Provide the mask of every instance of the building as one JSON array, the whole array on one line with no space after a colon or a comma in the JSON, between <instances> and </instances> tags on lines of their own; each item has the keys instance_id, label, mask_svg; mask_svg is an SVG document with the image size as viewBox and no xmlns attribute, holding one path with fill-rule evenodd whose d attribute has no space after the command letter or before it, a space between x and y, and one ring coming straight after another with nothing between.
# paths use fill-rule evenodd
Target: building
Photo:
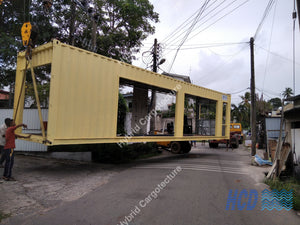
<instances>
[{"instance_id":1,"label":"building","mask_svg":"<svg viewBox=\"0 0 300 225\"><path fill-rule=\"evenodd\" d=\"M300 177L300 95L296 95L298 96L291 97L286 99L286 101L291 101L294 103L293 106L284 111L284 116L286 123L286 134L287 132L286 142L290 143L291 145L293 154L294 162L296 165L295 170L296 174Z\"/></svg>"},{"instance_id":2,"label":"building","mask_svg":"<svg viewBox=\"0 0 300 225\"><path fill-rule=\"evenodd\" d=\"M2 90L0 90L0 108L8 108L9 106L9 94L10 96L9 92Z\"/></svg>"},{"instance_id":3,"label":"building","mask_svg":"<svg viewBox=\"0 0 300 225\"><path fill-rule=\"evenodd\" d=\"M162 72L162 74L173 78L179 80L189 83L191 83L190 77L189 76L174 74L164 72L163 74Z\"/></svg>"}]
</instances>

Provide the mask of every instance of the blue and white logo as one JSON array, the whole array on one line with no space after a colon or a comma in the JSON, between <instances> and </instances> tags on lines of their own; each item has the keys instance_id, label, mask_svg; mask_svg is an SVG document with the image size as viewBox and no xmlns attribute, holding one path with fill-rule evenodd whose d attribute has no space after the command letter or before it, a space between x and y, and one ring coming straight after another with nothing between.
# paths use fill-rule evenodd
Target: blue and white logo
<instances>
[{"instance_id":1,"label":"blue and white logo","mask_svg":"<svg viewBox=\"0 0 300 225\"><path fill-rule=\"evenodd\" d=\"M284 190L279 191L275 189L271 191L264 189L261 194L261 210L265 210L265 209L270 211L274 209L280 211L284 209L288 211L293 208L293 190L288 191L283 189ZM256 189L252 189L248 192L245 188L241 191L237 190L229 190L228 198L227 199L226 210L234 210L236 209L241 210L253 210L256 206L258 201L259 195Z\"/></svg>"},{"instance_id":2,"label":"blue and white logo","mask_svg":"<svg viewBox=\"0 0 300 225\"><path fill-rule=\"evenodd\" d=\"M292 209L293 207L293 190L288 191L284 189L280 191L276 190L269 191L266 189L262 191L262 201L261 210L265 210L266 209L270 211L274 209L278 210L279 211L283 209L287 210L288 211Z\"/></svg>"}]
</instances>

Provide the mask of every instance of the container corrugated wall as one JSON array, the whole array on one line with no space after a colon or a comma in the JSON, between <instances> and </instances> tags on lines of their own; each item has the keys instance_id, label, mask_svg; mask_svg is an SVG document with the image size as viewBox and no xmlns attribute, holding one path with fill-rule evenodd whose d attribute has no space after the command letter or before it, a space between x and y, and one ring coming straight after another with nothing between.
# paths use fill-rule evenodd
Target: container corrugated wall
<instances>
[{"instance_id":1,"label":"container corrugated wall","mask_svg":"<svg viewBox=\"0 0 300 225\"><path fill-rule=\"evenodd\" d=\"M41 132L40 130L40 126L37 109L24 109L24 112L23 117L24 123L28 125L28 130L23 130L23 134L24 133L32 132L34 130L37 132ZM43 152L47 151L47 146L41 144L28 141L20 140L16 140L16 151L26 151ZM13 109L0 109L0 124L1 126L4 122L5 118L12 118L13 116ZM43 119L46 121L48 117L48 109L42 109Z\"/></svg>"},{"instance_id":2,"label":"container corrugated wall","mask_svg":"<svg viewBox=\"0 0 300 225\"><path fill-rule=\"evenodd\" d=\"M47 134L44 138L40 135L32 135L30 140L51 145L76 144L101 143L116 143L122 141L123 137L117 137L117 127L119 84L120 79L124 79L164 89L176 91L176 111L174 137L150 136L136 136L132 137L132 142L142 142L147 141L151 142L169 140L187 141L192 138L183 135L184 102L186 94L206 98L216 101L216 119L215 136L197 136L195 140L229 138L230 108L230 95L225 94L180 81L172 78L145 70L90 52L54 40L50 43L33 49L32 54L32 66L36 67L51 63L51 75ZM24 71L26 63L25 53L23 52L18 54L18 59L16 77L15 100L16 120L26 122L22 116L23 106L17 107L19 97L25 98L25 92L22 90ZM226 118L226 136L222 136L222 110L224 101L227 103Z\"/></svg>"}]
</instances>

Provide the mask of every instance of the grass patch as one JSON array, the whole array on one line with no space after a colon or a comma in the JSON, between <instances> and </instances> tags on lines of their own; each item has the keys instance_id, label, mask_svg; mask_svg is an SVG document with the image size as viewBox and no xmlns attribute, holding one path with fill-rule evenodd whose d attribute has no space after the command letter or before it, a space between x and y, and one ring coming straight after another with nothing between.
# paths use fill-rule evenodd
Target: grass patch
<instances>
[{"instance_id":1,"label":"grass patch","mask_svg":"<svg viewBox=\"0 0 300 225\"><path fill-rule=\"evenodd\" d=\"M284 189L288 191L293 190L294 194L293 203L293 208L296 210L300 210L300 182L295 179L291 178L292 179L284 180L277 179L275 180L265 180L265 183L270 186L271 190L275 189L279 191L283 190Z\"/></svg>"},{"instance_id":2,"label":"grass patch","mask_svg":"<svg viewBox=\"0 0 300 225\"><path fill-rule=\"evenodd\" d=\"M4 219L5 219L11 216L11 214L6 214L0 211L0 222Z\"/></svg>"}]
</instances>

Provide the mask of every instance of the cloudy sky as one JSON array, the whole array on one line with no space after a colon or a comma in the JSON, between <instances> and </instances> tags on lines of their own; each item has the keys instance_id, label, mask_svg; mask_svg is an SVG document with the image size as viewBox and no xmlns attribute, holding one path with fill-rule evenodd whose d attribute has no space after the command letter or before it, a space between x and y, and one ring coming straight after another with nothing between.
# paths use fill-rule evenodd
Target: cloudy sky
<instances>
[{"instance_id":1,"label":"cloudy sky","mask_svg":"<svg viewBox=\"0 0 300 225\"><path fill-rule=\"evenodd\" d=\"M240 97L250 86L250 54L249 41L255 34L270 0L210 0L204 9L199 13L206 0L150 0L155 10L160 16L160 22L156 25L156 32L145 41L141 53L137 55L138 59L133 65L145 68L151 64L151 59L149 51L156 37L161 47L161 58L165 58L166 62L159 67L164 71L184 75L189 75L194 84L223 92L232 94L232 102L236 104L240 102ZM293 22L292 18L293 6L293 0L275 0L255 39L255 63L256 85L259 96L263 92L265 99L280 97L280 93L287 87L293 88ZM300 94L300 36L298 19L296 22L296 61L295 65L296 77L295 82L296 94ZM178 52L175 62L171 68L176 51L194 20L197 14L200 15L199 19ZM178 27L186 21L183 27Z\"/></svg>"}]
</instances>

